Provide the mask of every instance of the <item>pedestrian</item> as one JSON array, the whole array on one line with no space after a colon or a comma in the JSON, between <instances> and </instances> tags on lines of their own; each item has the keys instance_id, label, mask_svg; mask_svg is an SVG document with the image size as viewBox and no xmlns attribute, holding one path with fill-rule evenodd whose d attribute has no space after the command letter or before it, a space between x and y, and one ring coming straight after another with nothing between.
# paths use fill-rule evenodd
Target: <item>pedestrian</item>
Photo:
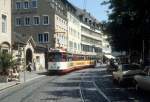
<instances>
[{"instance_id":1,"label":"pedestrian","mask_svg":"<svg viewBox=\"0 0 150 102\"><path fill-rule=\"evenodd\" d=\"M31 66L32 65L30 61L27 68L27 69L30 73L32 71Z\"/></svg>"}]
</instances>

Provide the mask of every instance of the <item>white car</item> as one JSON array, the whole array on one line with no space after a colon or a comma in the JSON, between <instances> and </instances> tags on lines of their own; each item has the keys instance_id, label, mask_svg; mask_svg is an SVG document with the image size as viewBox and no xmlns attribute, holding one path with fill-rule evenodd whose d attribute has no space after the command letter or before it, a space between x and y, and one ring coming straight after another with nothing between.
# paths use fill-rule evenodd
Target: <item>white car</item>
<instances>
[{"instance_id":1,"label":"white car","mask_svg":"<svg viewBox=\"0 0 150 102\"><path fill-rule=\"evenodd\" d=\"M140 89L138 88L145 90L150 91L150 76L145 76L137 75L133 77L135 78L133 79L135 79L137 83L136 84L136 90Z\"/></svg>"},{"instance_id":2,"label":"white car","mask_svg":"<svg viewBox=\"0 0 150 102\"><path fill-rule=\"evenodd\" d=\"M138 75L134 76L134 78L136 82L136 90L140 89L138 88L145 90L150 91L150 68L146 69L145 73L148 75L142 76L143 75Z\"/></svg>"},{"instance_id":3,"label":"white car","mask_svg":"<svg viewBox=\"0 0 150 102\"><path fill-rule=\"evenodd\" d=\"M138 65L131 65L127 64L123 64L118 66L118 70L113 72L112 77L113 75L113 80L114 82L118 82L120 84L123 82L127 81L128 82L132 81L130 82L132 82L134 78L134 75L139 74L143 72L142 68Z\"/></svg>"}]
</instances>

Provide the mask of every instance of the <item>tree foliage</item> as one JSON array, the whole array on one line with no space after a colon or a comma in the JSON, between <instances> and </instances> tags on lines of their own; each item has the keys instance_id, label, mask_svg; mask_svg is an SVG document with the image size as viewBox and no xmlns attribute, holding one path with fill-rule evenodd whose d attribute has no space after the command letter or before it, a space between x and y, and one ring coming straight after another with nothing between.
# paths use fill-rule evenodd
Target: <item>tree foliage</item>
<instances>
[{"instance_id":1,"label":"tree foliage","mask_svg":"<svg viewBox=\"0 0 150 102\"><path fill-rule=\"evenodd\" d=\"M13 59L12 55L8 53L4 53L0 52L0 68L5 69L7 69L11 67L13 68L16 63L16 60Z\"/></svg>"},{"instance_id":2,"label":"tree foliage","mask_svg":"<svg viewBox=\"0 0 150 102\"><path fill-rule=\"evenodd\" d=\"M110 4L109 9L111 9L111 13L109 15L109 19L107 23L105 25L106 29L105 31L109 34L109 38L111 38L110 42L115 49L119 51L123 50L125 51L129 51L129 49L134 50L141 51L142 47L142 41L150 38L150 9L148 0L110 0L102 4Z\"/></svg>"}]
</instances>

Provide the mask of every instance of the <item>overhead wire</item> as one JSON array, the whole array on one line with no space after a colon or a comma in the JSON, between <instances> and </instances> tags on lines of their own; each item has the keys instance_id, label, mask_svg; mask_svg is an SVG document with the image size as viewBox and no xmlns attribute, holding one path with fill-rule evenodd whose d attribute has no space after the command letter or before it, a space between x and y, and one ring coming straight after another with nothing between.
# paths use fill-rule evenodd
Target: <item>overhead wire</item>
<instances>
[{"instance_id":1,"label":"overhead wire","mask_svg":"<svg viewBox=\"0 0 150 102\"><path fill-rule=\"evenodd\" d=\"M87 3L87 0L83 0L83 9L87 10L86 9Z\"/></svg>"}]
</instances>

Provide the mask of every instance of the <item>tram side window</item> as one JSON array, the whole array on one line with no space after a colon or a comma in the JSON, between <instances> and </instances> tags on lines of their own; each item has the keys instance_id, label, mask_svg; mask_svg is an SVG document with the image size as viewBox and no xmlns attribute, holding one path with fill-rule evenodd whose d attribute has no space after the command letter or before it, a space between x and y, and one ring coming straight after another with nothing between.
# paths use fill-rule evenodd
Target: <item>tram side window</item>
<instances>
[{"instance_id":1,"label":"tram side window","mask_svg":"<svg viewBox=\"0 0 150 102\"><path fill-rule=\"evenodd\" d=\"M73 61L78 61L79 60L77 55L73 55Z\"/></svg>"},{"instance_id":2,"label":"tram side window","mask_svg":"<svg viewBox=\"0 0 150 102\"><path fill-rule=\"evenodd\" d=\"M66 54L62 54L62 59L63 63L65 61L67 61L67 55Z\"/></svg>"},{"instance_id":3,"label":"tram side window","mask_svg":"<svg viewBox=\"0 0 150 102\"><path fill-rule=\"evenodd\" d=\"M68 55L67 57L67 61L72 61L72 55Z\"/></svg>"}]
</instances>

